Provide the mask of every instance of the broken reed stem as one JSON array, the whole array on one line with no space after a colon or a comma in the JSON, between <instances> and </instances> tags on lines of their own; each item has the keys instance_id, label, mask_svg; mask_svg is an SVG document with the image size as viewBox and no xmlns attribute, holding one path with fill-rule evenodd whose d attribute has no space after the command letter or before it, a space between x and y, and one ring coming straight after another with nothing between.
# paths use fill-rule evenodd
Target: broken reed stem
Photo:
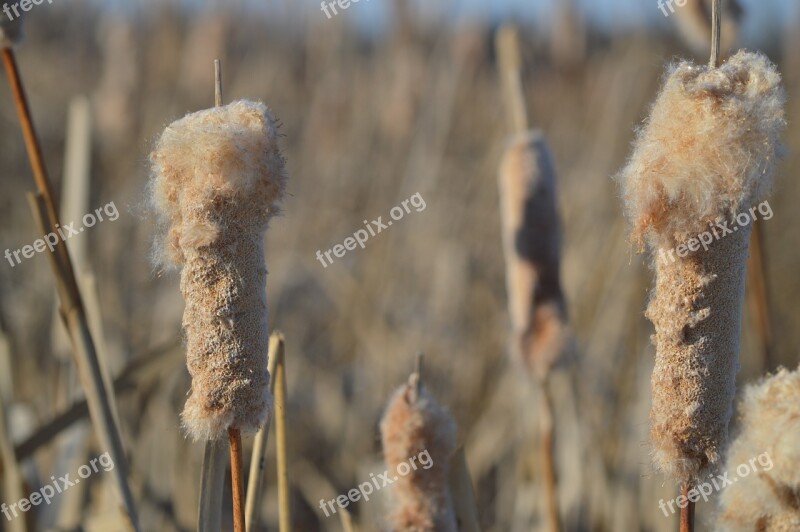
<instances>
[{"instance_id":1,"label":"broken reed stem","mask_svg":"<svg viewBox=\"0 0 800 532\"><path fill-rule=\"evenodd\" d=\"M114 475L118 495L127 514L128 525L135 530L139 530L138 518L132 493L128 481L127 463L121 436L115 422L108 394L104 384L95 345L92 338L71 261L64 240L59 240L53 253L48 254L59 297L61 318L69 334L82 386L86 394L91 418L100 443L110 453L115 464ZM4 48L2 52L3 64L9 80L38 194L29 194L28 199L41 234L56 232L58 216L40 145L33 122L24 87L12 48Z\"/></svg>"},{"instance_id":2,"label":"broken reed stem","mask_svg":"<svg viewBox=\"0 0 800 532\"><path fill-rule=\"evenodd\" d=\"M270 425L269 421L258 432L254 443L248 480L245 513L245 517L247 530L253 530L260 518L260 514L263 485L265 478L266 454ZM276 368L278 363L283 364L285 345L284 335L276 330L270 337L268 356L268 371L271 376L270 383L270 391L274 396L276 379L275 376Z\"/></svg>"},{"instance_id":3,"label":"broken reed stem","mask_svg":"<svg viewBox=\"0 0 800 532\"><path fill-rule=\"evenodd\" d=\"M222 528L222 507L221 503L223 496L227 466L228 452L224 440L209 440L205 446L201 477L198 519L198 532L219 532Z\"/></svg>"},{"instance_id":4,"label":"broken reed stem","mask_svg":"<svg viewBox=\"0 0 800 532\"><path fill-rule=\"evenodd\" d=\"M276 364L274 378L275 383L274 388L275 397L274 410L276 429L276 446L279 516L279 532L293 532L292 522L288 465L288 433L286 419L287 398L285 352L282 348L280 352L280 359Z\"/></svg>"},{"instance_id":5,"label":"broken reed stem","mask_svg":"<svg viewBox=\"0 0 800 532\"><path fill-rule=\"evenodd\" d=\"M719 67L720 63L721 24L722 11L721 0L713 0L712 9L712 32L711 53L709 65L713 68Z\"/></svg>"},{"instance_id":6,"label":"broken reed stem","mask_svg":"<svg viewBox=\"0 0 800 532\"><path fill-rule=\"evenodd\" d=\"M539 419L540 419L540 457L545 491L546 513L548 517L549 528L550 532L559 532L561 528L558 500L557 482L554 447L554 407L549 385L549 378L543 378L540 385L541 395Z\"/></svg>"},{"instance_id":7,"label":"broken reed stem","mask_svg":"<svg viewBox=\"0 0 800 532\"><path fill-rule=\"evenodd\" d=\"M507 114L514 133L523 133L529 129L529 121L522 82L522 64L518 30L514 25L504 25L496 34L496 47L499 63L501 81L505 98Z\"/></svg>"},{"instance_id":8,"label":"broken reed stem","mask_svg":"<svg viewBox=\"0 0 800 532\"><path fill-rule=\"evenodd\" d=\"M242 443L241 430L231 427L228 431L230 447L231 465L231 478L232 490L233 510L234 532L246 532L245 519L244 482L243 475Z\"/></svg>"},{"instance_id":9,"label":"broken reed stem","mask_svg":"<svg viewBox=\"0 0 800 532\"><path fill-rule=\"evenodd\" d=\"M682 484L682 496L688 501L685 507L681 508L679 532L694 532L695 510L695 503L688 499L690 490L688 481Z\"/></svg>"},{"instance_id":10,"label":"broken reed stem","mask_svg":"<svg viewBox=\"0 0 800 532\"><path fill-rule=\"evenodd\" d=\"M27 97L13 50L5 47L2 51L4 67L8 77L22 131L27 152L37 190L43 197L46 208L47 215L45 219L52 222L52 231L59 222L59 218L39 141L33 122ZM66 244L60 238L55 251L61 263L60 266L67 275L64 280L71 299L76 302L80 303L80 297L72 265L66 250Z\"/></svg>"}]
</instances>

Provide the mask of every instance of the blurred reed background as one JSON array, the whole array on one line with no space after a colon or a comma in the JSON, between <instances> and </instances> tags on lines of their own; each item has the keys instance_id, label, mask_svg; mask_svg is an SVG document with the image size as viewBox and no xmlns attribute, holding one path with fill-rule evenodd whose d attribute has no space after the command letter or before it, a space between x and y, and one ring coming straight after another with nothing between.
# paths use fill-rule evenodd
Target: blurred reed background
<instances>
[{"instance_id":1,"label":"blurred reed background","mask_svg":"<svg viewBox=\"0 0 800 532\"><path fill-rule=\"evenodd\" d=\"M131 481L143 530L194 530L203 448L188 441L178 423L189 384L179 332L183 307L176 272L155 271L150 254L156 227L144 212L149 152L157 132L184 113L213 106L213 58L224 64L226 102L245 97L265 101L280 119L290 178L283 216L273 221L266 244L270 325L286 335L289 458L295 531L342 530L338 516L326 518L317 506L383 471L378 424L390 393L406 380L419 350L425 353L425 384L455 417L475 486L481 527L487 531L526 531L544 528L535 397L507 357L507 313L496 172L508 134L493 42L495 22L478 19L452 25L429 17L405 1L387 2L390 24L374 36L360 32L350 18L358 3L328 21L315 2L282 4L274 17L234 5L190 6L150 2L124 13L67 0L34 8L17 54L65 223L113 200L121 214L66 242L76 261L99 352L114 380L122 433L130 457ZM572 3L563 3L543 25L520 27L525 95L532 125L543 130L554 153L564 234L562 278L576 345L569 362L553 374L560 510L566 531L674 531L678 516L664 517L657 502L674 498L678 489L652 470L648 444L652 327L643 316L652 273L628 243L617 191L610 178L623 164L634 130L654 97L666 60L693 53L669 26L611 32L593 27ZM0 501L12 502L102 453L90 428L69 347L56 314L54 285L43 253L14 266L0 265L0 392L6 420L2 438L16 455L4 453L0 475L21 475L23 487L13 494L5 481ZM745 384L782 365L793 369L798 364L800 279L797 275L800 184L792 177L798 166L800 55L800 18L789 32L770 31L763 48L784 74L789 95L787 149L770 202L775 217L761 223L773 346L766 360L753 307L746 307L739 382ZM0 248L16 250L40 237L24 197L33 184L8 85L0 82ZM109 475L100 474L28 517L28 530L116 530L118 516ZM427 204L326 268L316 259L316 250L327 250L416 192ZM385 501L373 500L350 506L355 531L384 530ZM264 495L263 527L275 529L278 507L274 468L269 466ZM710 530L711 504L698 504L698 530ZM65 187L71 142L78 161L72 188ZM266 460L274 465L274 442L270 440Z\"/></svg>"}]
</instances>

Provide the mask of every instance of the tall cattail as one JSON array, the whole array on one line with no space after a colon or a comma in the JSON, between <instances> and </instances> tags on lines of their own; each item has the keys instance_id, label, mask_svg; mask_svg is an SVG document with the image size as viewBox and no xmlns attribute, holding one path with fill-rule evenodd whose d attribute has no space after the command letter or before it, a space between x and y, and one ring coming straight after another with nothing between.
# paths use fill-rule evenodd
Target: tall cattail
<instances>
[{"instance_id":1,"label":"tall cattail","mask_svg":"<svg viewBox=\"0 0 800 532\"><path fill-rule=\"evenodd\" d=\"M278 134L275 118L264 104L239 100L226 106L193 113L167 126L151 155L153 176L151 187L153 205L162 217L167 231L160 254L163 259L181 267L181 288L186 304L183 320L187 346L187 363L192 379L191 392L182 416L187 431L197 440L218 439L230 428L253 432L266 420L272 402L268 389L267 353L268 341L263 234L284 192L286 177L284 163L277 146Z\"/></svg>"},{"instance_id":2,"label":"tall cattail","mask_svg":"<svg viewBox=\"0 0 800 532\"><path fill-rule=\"evenodd\" d=\"M512 352L538 379L544 379L563 354L567 345L568 333L565 301L560 280L561 229L557 206L555 170L551 154L543 136L537 131L512 136L500 166L499 179L503 240L506 265L506 279L512 328Z\"/></svg>"},{"instance_id":3,"label":"tall cattail","mask_svg":"<svg viewBox=\"0 0 800 532\"><path fill-rule=\"evenodd\" d=\"M456 447L456 424L447 410L440 406L420 383L414 382L413 377L411 382L401 387L393 394L380 425L384 456L391 475L399 477L392 487L392 509L389 519L395 532L454 532L458 531L450 492L448 487L449 461ZM411 470L408 475L396 475L399 466L426 451L432 464L429 468L417 467Z\"/></svg>"},{"instance_id":4,"label":"tall cattail","mask_svg":"<svg viewBox=\"0 0 800 532\"><path fill-rule=\"evenodd\" d=\"M746 262L751 225L730 224L734 215L743 214L767 193L779 149L779 136L784 126L784 95L778 70L760 53L739 52L719 69L682 62L669 67L663 87L635 141L632 155L617 178L621 184L626 210L632 225L632 242L650 247L657 279L646 314L655 326L656 363L652 379L651 439L656 466L671 476L686 483L698 479L711 465L717 463L726 441L735 389ZM712 242L701 249L699 239Z\"/></svg>"},{"instance_id":5,"label":"tall cattail","mask_svg":"<svg viewBox=\"0 0 800 532\"><path fill-rule=\"evenodd\" d=\"M740 421L739 434L728 449L725 471L738 480L725 488L720 497L720 513L716 529L731 532L792 532L800 530L800 424L800 369L791 372L781 368L779 372L746 389L739 410Z\"/></svg>"}]
</instances>

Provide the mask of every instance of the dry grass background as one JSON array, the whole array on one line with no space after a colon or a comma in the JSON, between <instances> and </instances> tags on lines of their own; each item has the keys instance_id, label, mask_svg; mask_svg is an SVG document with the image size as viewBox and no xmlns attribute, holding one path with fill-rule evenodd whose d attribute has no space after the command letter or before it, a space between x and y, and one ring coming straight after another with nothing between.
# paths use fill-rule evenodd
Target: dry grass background
<instances>
[{"instance_id":1,"label":"dry grass background","mask_svg":"<svg viewBox=\"0 0 800 532\"><path fill-rule=\"evenodd\" d=\"M374 42L361 39L342 15L328 21L320 14L295 31L237 10L183 10L170 4L139 8L131 18L120 18L79 4L37 8L18 54L54 185L60 191L68 106L75 96L90 97L94 126L90 198L92 208L114 201L122 214L84 234L101 310L94 327L104 340L103 355L116 381L122 431L130 456L132 483L144 530L193 530L203 446L190 444L178 426L188 384L179 334L182 305L176 273L154 271L150 255L155 227L143 213L148 153L158 132L177 116L213 105L213 58L220 57L225 69L225 99L251 98L264 100L280 118L290 178L284 216L273 221L266 245L271 326L285 333L289 404L289 452L296 531L341 530L337 517L325 518L317 506L383 470L377 424L391 391L406 380L418 350L426 354L426 386L454 413L475 484L482 526L488 531L528 531L542 527L534 397L506 356L507 319L496 173L509 125L505 124L490 27L475 24L450 27L420 20L398 8L392 26ZM649 379L653 363L652 326L642 317L652 273L627 244L626 227L611 176L622 164L637 125L655 94L665 59L687 52L672 38L644 31L611 36L579 33L576 41L552 39L523 27L526 95L532 123L546 132L559 172L559 199L564 225L563 283L578 344L571 364L554 375L561 509L566 529L594 531L675 530L677 517L664 518L657 500L675 498L678 489L653 472L648 453ZM0 266L0 385L23 476L31 489L105 451L94 444L85 414L59 435L36 431L63 417L80 393L74 368L53 310L55 295L45 256L39 254L13 268ZM763 222L775 344L774 366L798 364L800 279L797 275L800 184L792 178L798 163L800 56L789 38L765 50L784 72L789 96L788 156L779 169L771 221ZM0 248L18 249L39 237L23 195L33 184L6 82L0 84ZM35 529L114 530L114 503L106 476L97 475L40 513ZM428 205L325 269L314 256L418 191ZM765 372L751 312L746 309L739 383L750 382ZM379 499L351 507L358 531L380 530L385 509ZM272 528L278 519L274 469L269 469L262 522ZM699 530L712 530L704 521L712 508L698 505ZM270 442L267 458L274 464L274 442Z\"/></svg>"}]
</instances>

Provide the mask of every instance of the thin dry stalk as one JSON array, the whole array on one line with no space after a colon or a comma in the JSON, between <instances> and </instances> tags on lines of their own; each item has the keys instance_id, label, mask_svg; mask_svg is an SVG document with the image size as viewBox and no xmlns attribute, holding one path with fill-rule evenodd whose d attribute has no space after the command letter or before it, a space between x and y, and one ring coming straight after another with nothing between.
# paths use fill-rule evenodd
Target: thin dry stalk
<instances>
[{"instance_id":1,"label":"thin dry stalk","mask_svg":"<svg viewBox=\"0 0 800 532\"><path fill-rule=\"evenodd\" d=\"M253 531L260 518L262 492L265 479L266 454L270 425L269 420L258 432L254 442L247 487L246 508L246 525L248 531ZM284 357L285 343L283 334L276 331L270 336L269 351L269 360L268 371L271 376L270 383L270 390L274 396L276 378L275 378L277 363L283 364Z\"/></svg>"},{"instance_id":2,"label":"thin dry stalk","mask_svg":"<svg viewBox=\"0 0 800 532\"><path fill-rule=\"evenodd\" d=\"M499 60L500 74L508 118L513 133L522 133L528 130L529 126L528 112L525 100L522 82L522 63L518 30L514 25L505 25L496 34L496 48Z\"/></svg>"},{"instance_id":3,"label":"thin dry stalk","mask_svg":"<svg viewBox=\"0 0 800 532\"><path fill-rule=\"evenodd\" d=\"M280 358L276 363L274 379L275 387L276 452L277 466L278 495L279 511L279 532L293 532L290 494L290 481L288 465L288 438L287 415L287 396L286 369L283 349L279 349Z\"/></svg>"},{"instance_id":4,"label":"thin dry stalk","mask_svg":"<svg viewBox=\"0 0 800 532\"><path fill-rule=\"evenodd\" d=\"M201 474L200 493L198 519L198 532L219 532L222 528L222 507L221 502L223 498L224 488L227 468L228 452L224 440L212 440L205 443L204 456Z\"/></svg>"},{"instance_id":5,"label":"thin dry stalk","mask_svg":"<svg viewBox=\"0 0 800 532\"><path fill-rule=\"evenodd\" d=\"M448 483L450 488L455 513L460 532L480 532L479 520L477 513L477 504L470 472L466 461L466 457L463 445L458 447L451 457Z\"/></svg>"},{"instance_id":6,"label":"thin dry stalk","mask_svg":"<svg viewBox=\"0 0 800 532\"><path fill-rule=\"evenodd\" d=\"M60 314L69 333L81 381L89 404L90 414L100 442L110 453L115 464L114 473L117 492L131 526L138 531L138 518L127 476L127 463L121 436L117 429L108 394L104 384L102 373L65 241L60 240L54 252L49 254L50 263L56 282L61 305ZM12 49L6 47L2 52L3 61L10 83L38 193L29 195L29 201L40 231L44 234L57 231L58 217L40 145L34 127L25 91Z\"/></svg>"},{"instance_id":7,"label":"thin dry stalk","mask_svg":"<svg viewBox=\"0 0 800 532\"><path fill-rule=\"evenodd\" d=\"M721 4L722 0L713 0L712 11L712 44L709 65L714 68L718 67L720 63L720 53L721 31L722 13Z\"/></svg>"},{"instance_id":8,"label":"thin dry stalk","mask_svg":"<svg viewBox=\"0 0 800 532\"><path fill-rule=\"evenodd\" d=\"M6 499L10 501L17 501L26 497L27 493L24 489L24 478L15 452L8 422L7 409L7 400L11 398L11 390L7 390L5 386L0 390L0 474L3 480L2 491ZM8 525L10 532L23 532L27 531L26 520L23 516L11 521ZM5 334L0 330L0 355L3 359L2 367L7 367L6 360L9 356Z\"/></svg>"}]
</instances>

